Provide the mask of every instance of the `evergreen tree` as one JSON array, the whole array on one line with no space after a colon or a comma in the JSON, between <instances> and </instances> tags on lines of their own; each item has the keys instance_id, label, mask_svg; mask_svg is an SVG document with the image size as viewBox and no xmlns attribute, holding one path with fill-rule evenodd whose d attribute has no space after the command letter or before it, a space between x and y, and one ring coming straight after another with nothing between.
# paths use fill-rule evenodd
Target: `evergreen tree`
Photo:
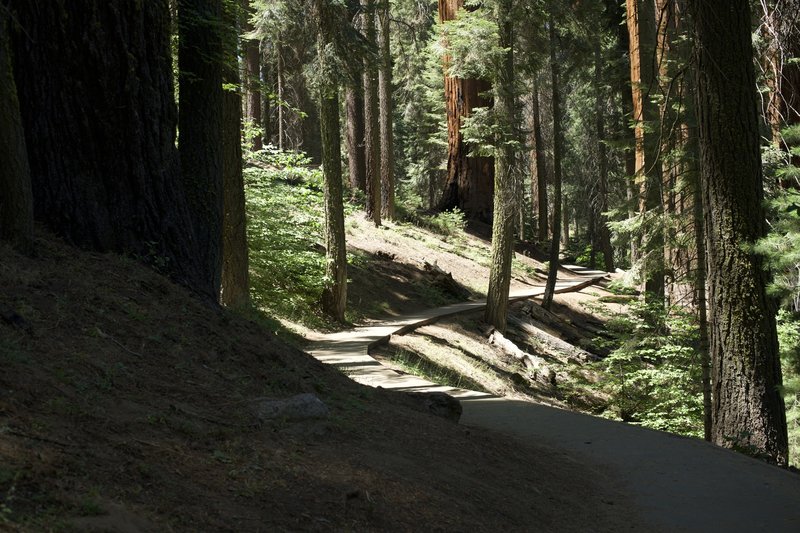
<instances>
[{"instance_id":1,"label":"evergreen tree","mask_svg":"<svg viewBox=\"0 0 800 533\"><path fill-rule=\"evenodd\" d=\"M515 130L517 121L514 69L514 41L513 0L497 0L495 11L498 29L499 46L503 54L494 79L495 91L495 120L500 129L495 139L495 176L491 263L485 320L501 333L506 331L507 312L514 241L513 227L517 201L515 198L517 191L514 183L518 140Z\"/></svg>"},{"instance_id":2,"label":"evergreen tree","mask_svg":"<svg viewBox=\"0 0 800 533\"><path fill-rule=\"evenodd\" d=\"M368 218L373 221L376 227L381 225L381 170L380 147L380 123L378 89L378 63L375 58L377 51L376 24L376 0L365 0L363 20L365 39L372 52L366 56L364 67L364 104L365 108L364 119L365 128L364 137L365 164L366 174L366 193L367 197L366 212Z\"/></svg>"},{"instance_id":3,"label":"evergreen tree","mask_svg":"<svg viewBox=\"0 0 800 533\"><path fill-rule=\"evenodd\" d=\"M713 399L713 441L719 445L750 449L779 464L786 465L788 452L785 405L780 392L781 374L776 330L774 302L766 295L766 276L761 267L761 260L747 247L765 234L762 200L763 192L753 58L750 22L750 8L748 0L734 0L724 3L711 3L694 0L692 4L694 13L697 71L696 101L698 120L705 216L710 300L710 351L712 363Z\"/></svg>"},{"instance_id":4,"label":"evergreen tree","mask_svg":"<svg viewBox=\"0 0 800 533\"><path fill-rule=\"evenodd\" d=\"M340 322L344 322L347 288L347 262L345 237L342 180L340 125L339 120L339 91L336 67L335 28L344 18L336 6L329 4L327 0L314 0L313 7L318 27L317 52L317 82L319 95L321 139L322 137L325 216L326 284L322 297L322 306L324 311Z\"/></svg>"}]
</instances>

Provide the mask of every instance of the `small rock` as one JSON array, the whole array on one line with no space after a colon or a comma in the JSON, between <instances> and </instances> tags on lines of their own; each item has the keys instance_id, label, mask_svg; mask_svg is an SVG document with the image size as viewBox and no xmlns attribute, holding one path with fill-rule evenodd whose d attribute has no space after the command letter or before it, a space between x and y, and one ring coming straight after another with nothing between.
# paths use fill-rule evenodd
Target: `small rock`
<instances>
[{"instance_id":1,"label":"small rock","mask_svg":"<svg viewBox=\"0 0 800 533\"><path fill-rule=\"evenodd\" d=\"M421 392L409 392L408 395L420 401L425 408L433 414L453 421L458 422L462 413L462 406L460 401L445 393L439 392L431 392L427 393Z\"/></svg>"},{"instance_id":2,"label":"small rock","mask_svg":"<svg viewBox=\"0 0 800 533\"><path fill-rule=\"evenodd\" d=\"M253 409L255 416L261 420L266 421L278 419L292 421L301 421L305 420L326 418L329 412L328 407L316 395L308 393L304 393L285 399L264 399L254 402Z\"/></svg>"}]
</instances>

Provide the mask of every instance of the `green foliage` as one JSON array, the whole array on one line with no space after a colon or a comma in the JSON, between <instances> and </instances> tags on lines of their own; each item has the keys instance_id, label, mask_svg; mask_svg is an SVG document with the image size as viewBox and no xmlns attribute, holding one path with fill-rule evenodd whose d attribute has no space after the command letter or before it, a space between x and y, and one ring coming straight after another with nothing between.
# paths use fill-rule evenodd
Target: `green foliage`
<instances>
[{"instance_id":1,"label":"green foliage","mask_svg":"<svg viewBox=\"0 0 800 533\"><path fill-rule=\"evenodd\" d=\"M767 268L771 271L773 279L768 288L771 294L781 299L783 303L795 311L800 310L800 192L790 189L778 193L770 203L774 216L770 232L766 237L758 241L755 246L755 252L761 254L764 258Z\"/></svg>"},{"instance_id":2,"label":"green foliage","mask_svg":"<svg viewBox=\"0 0 800 533\"><path fill-rule=\"evenodd\" d=\"M447 57L446 69L448 75L453 77L491 80L502 60L506 51L499 46L498 28L489 11L483 7L472 10L460 10L456 19L445 23L439 26L439 52L442 57Z\"/></svg>"},{"instance_id":3,"label":"green foliage","mask_svg":"<svg viewBox=\"0 0 800 533\"><path fill-rule=\"evenodd\" d=\"M251 167L244 170L246 191L250 256L251 296L254 304L271 316L288 319L311 327L324 328L329 324L319 310L319 302L325 282L325 256L323 243L323 197L320 169L303 166L308 161L304 154L296 152L281 152L269 147L257 153L257 159L265 164L266 168Z\"/></svg>"},{"instance_id":4,"label":"green foliage","mask_svg":"<svg viewBox=\"0 0 800 533\"><path fill-rule=\"evenodd\" d=\"M800 452L800 315L783 310L778 313L778 334L782 367L784 400L786 405L787 424L789 437L790 461L793 466L800 466L800 460L798 456Z\"/></svg>"},{"instance_id":5,"label":"green foliage","mask_svg":"<svg viewBox=\"0 0 800 533\"><path fill-rule=\"evenodd\" d=\"M700 358L697 350L698 332L695 318L676 308L664 309L659 303L632 303L629 313L612 317L607 326L614 337L610 344L613 350L609 356L599 363L606 377L598 386L612 398L606 416L651 428L691 436L701 436L703 428L702 417L702 395L700 375Z\"/></svg>"}]
</instances>

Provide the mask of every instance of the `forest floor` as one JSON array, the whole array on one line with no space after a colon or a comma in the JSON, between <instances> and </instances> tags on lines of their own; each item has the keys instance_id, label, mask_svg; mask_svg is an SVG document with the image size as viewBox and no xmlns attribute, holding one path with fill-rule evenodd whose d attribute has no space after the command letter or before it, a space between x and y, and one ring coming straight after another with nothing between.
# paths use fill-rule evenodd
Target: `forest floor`
<instances>
[{"instance_id":1,"label":"forest floor","mask_svg":"<svg viewBox=\"0 0 800 533\"><path fill-rule=\"evenodd\" d=\"M404 394L362 387L270 334L257 314L249 318L214 307L129 258L79 251L39 232L36 257L23 257L6 247L0 248L0 309L0 459L0 529L15 531L192 531L465 530L610 531L641 530L641 523L614 479L558 449L522 443L510 437L461 426L428 413L422 404ZM262 420L256 415L261 400L287 398L299 393L314 393L329 407L324 418ZM383 285L382 292L397 292L396 305L415 306L395 284ZM391 301L384 313L400 312Z\"/></svg>"}]
</instances>

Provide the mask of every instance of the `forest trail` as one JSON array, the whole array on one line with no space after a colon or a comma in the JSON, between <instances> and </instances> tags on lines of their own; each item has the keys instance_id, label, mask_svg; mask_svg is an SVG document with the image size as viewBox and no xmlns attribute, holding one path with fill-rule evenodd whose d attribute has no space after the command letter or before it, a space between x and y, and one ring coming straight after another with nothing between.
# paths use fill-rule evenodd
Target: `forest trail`
<instances>
[{"instance_id":1,"label":"forest trail","mask_svg":"<svg viewBox=\"0 0 800 533\"><path fill-rule=\"evenodd\" d=\"M391 336L404 334L445 317L483 309L486 305L486 300L479 300L453 304L412 314L403 318L360 327L326 336L309 347L308 352L322 362L339 368L355 381L365 385L401 391L430 392L444 392L459 399L492 397L491 394L440 385L413 375L400 373L386 367L369 355L369 350L380 343L388 341ZM576 277L569 279L559 279L556 284L556 294L577 291L596 283L605 277L607 273L574 266L566 266ZM510 291L509 298L511 302L543 295L544 285Z\"/></svg>"},{"instance_id":2,"label":"forest trail","mask_svg":"<svg viewBox=\"0 0 800 533\"><path fill-rule=\"evenodd\" d=\"M309 350L319 361L337 366L359 383L393 390L423 392L445 392L461 400L463 408L460 424L497 431L540 446L545 445L568 454L570 458L607 475L621 492L630 494L637 507L634 511L655 530L670 531L800 532L800 476L749 457L701 441L542 405L496 397L489 394L439 385L418 377L397 372L383 366L369 355L370 348L387 340L394 334L402 334L447 316L482 309L486 302L476 301L445 306L398 319L330 335L312 345ZM573 292L599 281L605 273L568 266L577 278L558 280L557 293ZM540 296L545 288L536 286L511 292L510 301ZM600 500L610 506L616 503L599 495Z\"/></svg>"}]
</instances>

